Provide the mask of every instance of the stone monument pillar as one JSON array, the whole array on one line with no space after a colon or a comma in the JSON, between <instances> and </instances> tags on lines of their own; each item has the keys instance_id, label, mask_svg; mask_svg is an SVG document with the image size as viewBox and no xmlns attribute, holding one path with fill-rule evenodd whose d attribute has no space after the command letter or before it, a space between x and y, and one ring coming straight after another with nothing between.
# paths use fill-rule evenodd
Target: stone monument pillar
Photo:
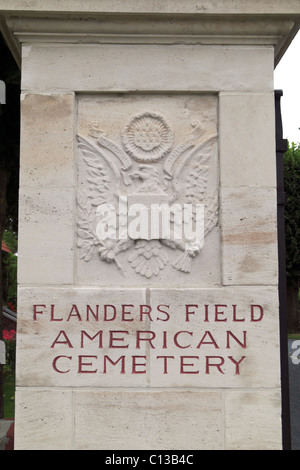
<instances>
[{"instance_id":1,"label":"stone monument pillar","mask_svg":"<svg viewBox=\"0 0 300 470\"><path fill-rule=\"evenodd\" d=\"M17 376L15 427L15 449L281 449L282 443L276 200L276 168L273 69L296 32L300 13L298 1L199 1L111 0L45 1L0 0L5 30L14 51L22 56L22 98L18 293Z\"/></svg>"}]
</instances>

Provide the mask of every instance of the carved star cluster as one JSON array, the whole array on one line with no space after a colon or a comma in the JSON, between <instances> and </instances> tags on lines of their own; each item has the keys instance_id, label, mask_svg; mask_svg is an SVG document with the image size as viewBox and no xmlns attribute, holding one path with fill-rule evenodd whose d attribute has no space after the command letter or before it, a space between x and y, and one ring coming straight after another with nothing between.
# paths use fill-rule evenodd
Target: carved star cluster
<instances>
[{"instance_id":1,"label":"carved star cluster","mask_svg":"<svg viewBox=\"0 0 300 470\"><path fill-rule=\"evenodd\" d=\"M173 133L166 119L161 115L156 113L146 112L133 117L126 126L122 134L122 142L126 151L135 160L139 162L153 162L159 160L169 152L173 143Z\"/></svg>"}]
</instances>

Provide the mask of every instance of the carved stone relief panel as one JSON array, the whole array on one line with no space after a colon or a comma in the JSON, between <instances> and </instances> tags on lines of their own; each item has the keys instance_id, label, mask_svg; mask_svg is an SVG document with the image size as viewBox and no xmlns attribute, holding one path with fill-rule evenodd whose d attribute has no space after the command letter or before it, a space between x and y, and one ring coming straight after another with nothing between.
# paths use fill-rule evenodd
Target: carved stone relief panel
<instances>
[{"instance_id":1,"label":"carved stone relief panel","mask_svg":"<svg viewBox=\"0 0 300 470\"><path fill-rule=\"evenodd\" d=\"M220 284L218 173L218 142L217 97L213 95L100 95L78 95L77 138L76 148L78 172L77 199L77 281L80 286L86 284L108 286L115 284L126 286L160 286L163 279L164 285L175 286L212 286Z\"/></svg>"}]
</instances>

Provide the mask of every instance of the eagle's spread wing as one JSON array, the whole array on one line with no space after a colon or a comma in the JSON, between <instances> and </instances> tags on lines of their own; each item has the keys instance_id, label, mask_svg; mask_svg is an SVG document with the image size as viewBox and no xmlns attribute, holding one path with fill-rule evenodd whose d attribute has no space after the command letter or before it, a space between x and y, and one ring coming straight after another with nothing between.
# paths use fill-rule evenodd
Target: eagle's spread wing
<instances>
[{"instance_id":1,"label":"eagle's spread wing","mask_svg":"<svg viewBox=\"0 0 300 470\"><path fill-rule=\"evenodd\" d=\"M216 144L216 136L213 135L192 148L189 152L178 158L174 168L173 179L173 187L175 190L177 198L187 203L190 202L200 203L204 200L207 187L208 171L208 161L212 154L213 148Z\"/></svg>"},{"instance_id":2,"label":"eagle's spread wing","mask_svg":"<svg viewBox=\"0 0 300 470\"><path fill-rule=\"evenodd\" d=\"M204 236L207 235L218 222L218 196L216 192L212 193L209 186L209 170L210 164L209 160L215 155L217 139L217 135L213 135L192 146L191 142L187 142L176 150L170 159L170 165L166 165L168 169L166 172L175 192L172 202L178 202L182 205L189 204L192 209L189 213L188 219L184 218L184 224L190 224L190 216L195 221L198 213L197 205L202 204L204 209L204 223L197 227L197 232L185 242L176 246L185 252L180 255L173 265L178 270L184 272L190 272L191 264L191 258L195 256L201 249L203 245ZM177 221L174 217L174 227Z\"/></svg>"},{"instance_id":3,"label":"eagle's spread wing","mask_svg":"<svg viewBox=\"0 0 300 470\"><path fill-rule=\"evenodd\" d=\"M115 162L111 160L105 150L91 142L81 136L78 136L78 146L82 153L83 159L87 165L88 181L90 183L89 190L89 197L93 206L98 206L104 203L116 203L115 197L119 195L120 185L120 170Z\"/></svg>"},{"instance_id":4,"label":"eagle's spread wing","mask_svg":"<svg viewBox=\"0 0 300 470\"><path fill-rule=\"evenodd\" d=\"M116 224L115 220L118 208L118 198L120 194L121 175L126 185L124 174L131 165L131 160L119 147L108 139L102 136L98 139L96 145L78 134L78 146L81 152L83 160L86 164L87 179L89 186L87 191L78 191L77 204L78 202L78 246L80 249L80 258L89 261L93 256L95 247L98 247L98 252L102 259L108 262L114 261L119 268L121 267L116 257L116 251L113 246L110 239L116 228ZM107 237L103 237L98 225L102 223L101 227L108 227Z\"/></svg>"},{"instance_id":5,"label":"eagle's spread wing","mask_svg":"<svg viewBox=\"0 0 300 470\"><path fill-rule=\"evenodd\" d=\"M216 225L218 218L218 198L216 194L211 194L208 186L209 170L209 159L214 155L217 139L217 135L212 135L195 146L188 152L178 158L174 166L173 179L173 186L176 195L176 199L185 204L193 204L193 215L195 215L195 204L204 204L204 211L205 235Z\"/></svg>"}]
</instances>

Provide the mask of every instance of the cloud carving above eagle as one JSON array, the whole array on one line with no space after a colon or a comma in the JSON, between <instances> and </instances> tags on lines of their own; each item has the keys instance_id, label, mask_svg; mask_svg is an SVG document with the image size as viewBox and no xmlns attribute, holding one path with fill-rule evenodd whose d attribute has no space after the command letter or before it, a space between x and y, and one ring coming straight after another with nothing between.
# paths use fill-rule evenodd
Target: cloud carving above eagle
<instances>
[{"instance_id":1,"label":"cloud carving above eagle","mask_svg":"<svg viewBox=\"0 0 300 470\"><path fill-rule=\"evenodd\" d=\"M114 263L119 270L124 272L118 254L128 251L127 262L136 273L149 279L159 274L169 262L168 250L175 250L179 253L176 261L172 264L173 268L184 273L190 273L193 258L199 254L203 246L200 242L218 223L218 194L210 194L207 187L211 156L215 150L217 139L216 134L199 139L196 123L195 128L180 145L174 146L174 137L172 129L166 118L158 113L148 111L132 116L121 134L122 147L107 137L104 132L95 125L91 125L88 138L78 135L79 158L82 158L86 166L87 180L84 188L79 190L77 199L78 247L80 251L80 258L87 262L98 255L100 262ZM168 230L163 230L161 226L155 228L152 213L153 208L162 206L178 210L169 210L170 222ZM204 223L199 234L193 229L193 236L186 237L185 226L196 222L196 208L202 205L204 212ZM190 219L187 220L186 213L179 208L189 208ZM135 212L138 207L141 211Z\"/></svg>"}]
</instances>

